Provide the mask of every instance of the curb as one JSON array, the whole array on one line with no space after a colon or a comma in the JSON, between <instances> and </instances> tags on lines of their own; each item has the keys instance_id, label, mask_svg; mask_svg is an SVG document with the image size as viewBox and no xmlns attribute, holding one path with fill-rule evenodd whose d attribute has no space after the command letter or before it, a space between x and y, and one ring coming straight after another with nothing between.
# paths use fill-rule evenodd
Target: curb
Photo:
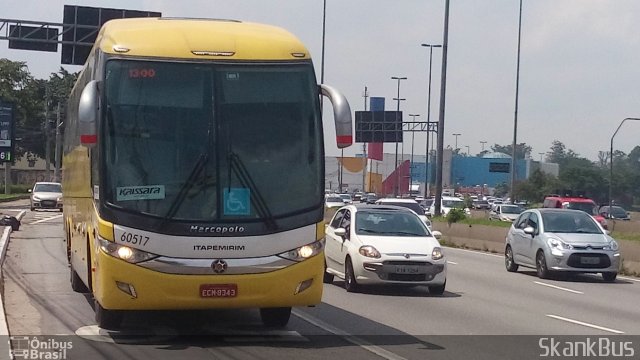
<instances>
[{"instance_id":1,"label":"curb","mask_svg":"<svg viewBox=\"0 0 640 360\"><path fill-rule=\"evenodd\" d=\"M13 358L10 351L11 347L8 325L5 312L3 299L4 295L4 290L2 287L2 294L0 294L0 337L6 336L8 341L6 349L9 352L10 358ZM0 280L4 279L3 278L2 273L2 266L4 261L10 238L10 234L12 230L11 226L5 226L2 235L0 239ZM16 217L19 221L23 218L26 213L26 210L22 210ZM4 344L0 345L0 350L5 348ZM4 286L1 283L0 286Z\"/></svg>"}]
</instances>

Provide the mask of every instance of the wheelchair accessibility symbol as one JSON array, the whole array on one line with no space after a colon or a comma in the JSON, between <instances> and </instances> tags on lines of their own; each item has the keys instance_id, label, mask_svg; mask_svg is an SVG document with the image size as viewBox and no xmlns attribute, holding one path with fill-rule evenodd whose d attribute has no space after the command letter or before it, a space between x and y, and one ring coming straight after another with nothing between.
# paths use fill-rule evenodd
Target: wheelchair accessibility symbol
<instances>
[{"instance_id":1,"label":"wheelchair accessibility symbol","mask_svg":"<svg viewBox=\"0 0 640 360\"><path fill-rule=\"evenodd\" d=\"M250 215L250 193L249 189L243 188L231 188L226 190L225 188L223 202L224 200L224 215Z\"/></svg>"}]
</instances>

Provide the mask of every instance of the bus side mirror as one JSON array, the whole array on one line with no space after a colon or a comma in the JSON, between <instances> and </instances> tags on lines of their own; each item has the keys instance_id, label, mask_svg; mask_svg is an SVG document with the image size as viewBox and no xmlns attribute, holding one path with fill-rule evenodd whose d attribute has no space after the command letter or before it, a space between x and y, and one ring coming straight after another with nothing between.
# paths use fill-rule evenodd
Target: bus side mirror
<instances>
[{"instance_id":1,"label":"bus side mirror","mask_svg":"<svg viewBox=\"0 0 640 360\"><path fill-rule=\"evenodd\" d=\"M327 85L321 84L320 89L321 94L326 97L331 101L333 107L336 135L337 147L342 149L351 146L353 142L352 135L352 123L351 110L348 101L342 94L332 87Z\"/></svg>"},{"instance_id":2,"label":"bus side mirror","mask_svg":"<svg viewBox=\"0 0 640 360\"><path fill-rule=\"evenodd\" d=\"M86 85L81 94L78 109L78 127L81 144L89 146L95 145L97 141L97 122L100 104L99 95L98 81L93 80Z\"/></svg>"}]
</instances>

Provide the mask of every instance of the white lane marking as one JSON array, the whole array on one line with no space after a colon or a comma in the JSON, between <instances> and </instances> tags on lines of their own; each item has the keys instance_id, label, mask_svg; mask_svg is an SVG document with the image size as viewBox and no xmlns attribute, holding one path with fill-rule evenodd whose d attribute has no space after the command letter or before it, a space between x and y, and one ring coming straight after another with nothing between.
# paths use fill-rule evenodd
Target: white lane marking
<instances>
[{"instance_id":1,"label":"white lane marking","mask_svg":"<svg viewBox=\"0 0 640 360\"><path fill-rule=\"evenodd\" d=\"M568 322L592 328L609 332L616 334L624 334L624 332L622 331L617 330L604 327L580 321L562 317L555 315L548 314L545 316L550 317L559 320Z\"/></svg>"},{"instance_id":2,"label":"white lane marking","mask_svg":"<svg viewBox=\"0 0 640 360\"><path fill-rule=\"evenodd\" d=\"M448 264L457 265L459 264L456 262L451 261L447 261Z\"/></svg>"},{"instance_id":3,"label":"white lane marking","mask_svg":"<svg viewBox=\"0 0 640 360\"><path fill-rule=\"evenodd\" d=\"M380 347L372 344L356 336L350 334L310 315L304 313L295 309L291 310L295 315L317 327L342 337L347 341L383 358L389 360L407 360L407 359Z\"/></svg>"},{"instance_id":4,"label":"white lane marking","mask_svg":"<svg viewBox=\"0 0 640 360\"><path fill-rule=\"evenodd\" d=\"M57 214L59 215L56 215L32 222L29 224L34 224L43 222L48 221L54 219L60 218L64 215L60 214Z\"/></svg>"},{"instance_id":5,"label":"white lane marking","mask_svg":"<svg viewBox=\"0 0 640 360\"><path fill-rule=\"evenodd\" d=\"M616 278L620 279L632 281L636 282L640 282L640 279L627 277L621 276L619 276Z\"/></svg>"},{"instance_id":6,"label":"white lane marking","mask_svg":"<svg viewBox=\"0 0 640 360\"><path fill-rule=\"evenodd\" d=\"M454 250L462 251L467 252L489 256L502 258L505 256L501 254L496 254L484 252L479 250L471 250L458 248L452 247L446 247L447 250L451 249Z\"/></svg>"},{"instance_id":7,"label":"white lane marking","mask_svg":"<svg viewBox=\"0 0 640 360\"><path fill-rule=\"evenodd\" d=\"M566 288L554 285L536 281L534 281L534 283L540 285L568 292L578 294L584 294L583 292Z\"/></svg>"}]
</instances>

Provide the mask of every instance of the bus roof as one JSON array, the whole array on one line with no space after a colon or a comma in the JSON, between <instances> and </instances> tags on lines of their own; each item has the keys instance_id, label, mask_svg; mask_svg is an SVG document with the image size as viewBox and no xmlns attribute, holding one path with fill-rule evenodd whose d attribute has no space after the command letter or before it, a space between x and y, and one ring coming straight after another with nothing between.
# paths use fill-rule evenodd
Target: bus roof
<instances>
[{"instance_id":1,"label":"bus roof","mask_svg":"<svg viewBox=\"0 0 640 360\"><path fill-rule=\"evenodd\" d=\"M168 18L131 18L106 21L98 35L95 45L106 53L129 56L221 60L290 60L310 58L308 50L294 35L279 27L231 20Z\"/></svg>"}]
</instances>

